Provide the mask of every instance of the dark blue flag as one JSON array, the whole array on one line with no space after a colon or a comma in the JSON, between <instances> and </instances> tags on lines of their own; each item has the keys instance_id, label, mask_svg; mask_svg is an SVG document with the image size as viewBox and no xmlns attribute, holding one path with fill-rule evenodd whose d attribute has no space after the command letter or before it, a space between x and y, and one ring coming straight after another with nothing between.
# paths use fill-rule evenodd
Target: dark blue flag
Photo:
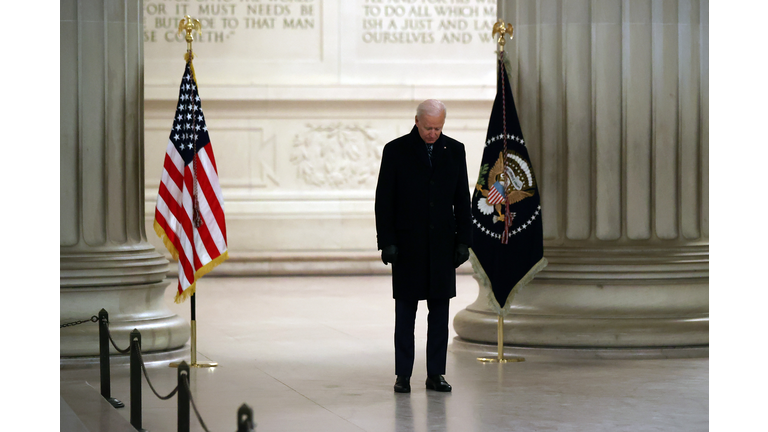
<instances>
[{"instance_id":1,"label":"dark blue flag","mask_svg":"<svg viewBox=\"0 0 768 432\"><path fill-rule=\"evenodd\" d=\"M472 200L473 232L472 264L481 286L489 287L492 293L489 298L492 307L501 315L512 299L511 293L528 283L547 263L543 255L543 236L540 198L536 180L521 129L504 63L502 52L498 59L497 93L491 113L479 175Z\"/></svg>"}]
</instances>

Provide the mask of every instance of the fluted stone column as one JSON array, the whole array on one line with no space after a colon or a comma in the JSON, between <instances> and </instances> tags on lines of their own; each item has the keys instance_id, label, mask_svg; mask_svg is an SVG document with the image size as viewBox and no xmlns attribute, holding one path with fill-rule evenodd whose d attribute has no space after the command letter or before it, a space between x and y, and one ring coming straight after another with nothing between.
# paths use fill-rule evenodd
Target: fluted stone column
<instances>
[{"instance_id":1,"label":"fluted stone column","mask_svg":"<svg viewBox=\"0 0 768 432\"><path fill-rule=\"evenodd\" d=\"M143 221L144 210L143 133L143 59L142 0L61 0L60 7L60 317L62 324L97 315L102 307L109 313L111 334L117 345L123 348L129 345L128 334L136 327L142 334L142 352L147 353L164 353L167 358L179 357L189 336L189 327L184 319L174 314L165 306L163 295L168 283L165 279L169 262L147 242ZM84 362L99 353L98 325L89 323L61 329L60 350L62 364Z\"/></svg>"},{"instance_id":2,"label":"fluted stone column","mask_svg":"<svg viewBox=\"0 0 768 432\"><path fill-rule=\"evenodd\" d=\"M500 0L499 16L514 26L514 39L506 45L510 63L510 75L523 130L539 181L548 267L517 295L505 323L505 345L539 347L626 348L701 347L706 354L708 345L708 1L690 0ZM482 287L477 300L454 318L458 345L474 342L496 346L496 315L488 308Z\"/></svg>"}]
</instances>

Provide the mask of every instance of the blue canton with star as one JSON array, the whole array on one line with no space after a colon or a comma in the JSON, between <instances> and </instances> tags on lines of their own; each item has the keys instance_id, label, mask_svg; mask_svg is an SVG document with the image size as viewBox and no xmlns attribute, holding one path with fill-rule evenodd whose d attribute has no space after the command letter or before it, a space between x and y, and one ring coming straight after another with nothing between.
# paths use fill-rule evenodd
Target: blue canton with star
<instances>
[{"instance_id":1,"label":"blue canton with star","mask_svg":"<svg viewBox=\"0 0 768 432\"><path fill-rule=\"evenodd\" d=\"M208 132L203 113L196 83L190 69L190 65L188 63L180 86L178 103L171 132L170 139L187 165L193 161L194 151L199 150L210 143Z\"/></svg>"}]
</instances>

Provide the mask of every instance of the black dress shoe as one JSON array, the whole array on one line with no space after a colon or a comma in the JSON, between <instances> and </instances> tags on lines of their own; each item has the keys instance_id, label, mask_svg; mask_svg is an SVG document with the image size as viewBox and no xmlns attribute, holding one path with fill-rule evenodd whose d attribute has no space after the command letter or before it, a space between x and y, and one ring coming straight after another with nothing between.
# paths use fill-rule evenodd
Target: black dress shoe
<instances>
[{"instance_id":1,"label":"black dress shoe","mask_svg":"<svg viewBox=\"0 0 768 432\"><path fill-rule=\"evenodd\" d=\"M401 376L397 376L396 382L394 386L394 391L398 393L411 393L410 381L410 377Z\"/></svg>"},{"instance_id":2,"label":"black dress shoe","mask_svg":"<svg viewBox=\"0 0 768 432\"><path fill-rule=\"evenodd\" d=\"M430 375L426 380L426 388L429 389L438 391L443 392L451 392L452 388L450 384L448 384L442 375Z\"/></svg>"}]
</instances>

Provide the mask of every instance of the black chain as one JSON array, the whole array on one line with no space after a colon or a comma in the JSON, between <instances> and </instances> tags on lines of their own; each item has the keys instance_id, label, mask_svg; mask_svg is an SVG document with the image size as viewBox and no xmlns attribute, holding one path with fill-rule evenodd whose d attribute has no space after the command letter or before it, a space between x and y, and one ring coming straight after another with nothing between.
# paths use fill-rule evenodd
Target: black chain
<instances>
[{"instance_id":1,"label":"black chain","mask_svg":"<svg viewBox=\"0 0 768 432\"><path fill-rule=\"evenodd\" d=\"M112 338L111 333L109 330L109 321L106 321L107 329L107 334L110 341L115 350L122 354L125 354L130 352L130 345L129 343L129 347L125 349L121 349L117 347L117 346Z\"/></svg>"},{"instance_id":2,"label":"black chain","mask_svg":"<svg viewBox=\"0 0 768 432\"><path fill-rule=\"evenodd\" d=\"M159 399L163 400L167 400L173 397L177 392L179 388L178 385L172 390L170 394L166 396L162 396L158 394L151 382L147 373L147 371L143 360L141 350L139 346L138 353L143 373L152 391Z\"/></svg>"},{"instance_id":3,"label":"black chain","mask_svg":"<svg viewBox=\"0 0 768 432\"><path fill-rule=\"evenodd\" d=\"M93 315L90 319L80 320L68 323L62 324L61 323L60 328L63 328L77 325L88 322L98 322L98 317Z\"/></svg>"},{"instance_id":4,"label":"black chain","mask_svg":"<svg viewBox=\"0 0 768 432\"><path fill-rule=\"evenodd\" d=\"M167 400L171 398L180 390L178 385L166 396L162 396L156 391L149 378L142 356L140 346L138 353L140 360L143 373L152 392L161 400ZM187 392L192 406L196 416L201 425L206 432L209 432L194 402L191 391L189 387L189 381L187 376L187 379L183 380L185 389ZM88 322L99 322L99 316L93 316L89 319L76 321L68 323L62 324L60 328L70 327ZM118 348L113 340L110 332L108 332L109 339L115 349L121 353L126 353L130 352L131 346L124 350ZM110 324L107 320L107 326Z\"/></svg>"},{"instance_id":5,"label":"black chain","mask_svg":"<svg viewBox=\"0 0 768 432\"><path fill-rule=\"evenodd\" d=\"M197 418L205 432L210 432L204 422L195 404L193 399L191 390L189 387L189 381L187 376L187 379L183 380L184 386L188 394L190 402Z\"/></svg>"}]
</instances>

